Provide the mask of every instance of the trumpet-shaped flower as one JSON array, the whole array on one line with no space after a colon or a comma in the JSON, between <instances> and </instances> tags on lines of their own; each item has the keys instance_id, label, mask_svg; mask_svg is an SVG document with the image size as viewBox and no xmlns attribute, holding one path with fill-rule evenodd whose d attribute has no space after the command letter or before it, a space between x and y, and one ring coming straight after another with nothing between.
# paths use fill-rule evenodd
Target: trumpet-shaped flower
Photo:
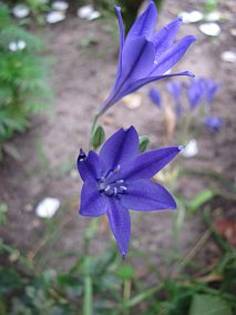
<instances>
[{"instance_id":1,"label":"trumpet-shaped flower","mask_svg":"<svg viewBox=\"0 0 236 315\"><path fill-rule=\"evenodd\" d=\"M157 10L153 1L150 1L146 9L136 20L132 26L126 37L122 18L120 8L116 7L115 9L118 20L120 35L120 50L116 78L114 85L110 94L101 107L99 114L101 114L122 98L140 88L147 83L174 76L185 75L192 76L191 72L186 71L167 75L167 71L171 70L176 63L181 59L190 46L195 40L195 36L186 36L177 42L175 39L182 22L181 18L177 18L163 28L158 33L154 30L157 18Z\"/></svg>"},{"instance_id":2,"label":"trumpet-shaped flower","mask_svg":"<svg viewBox=\"0 0 236 315\"><path fill-rule=\"evenodd\" d=\"M87 156L81 149L78 159L77 164L80 175L84 183L83 184L81 195L80 214L84 216L95 217L103 215L107 215L110 227L118 245L120 251L123 256L127 255L130 236L131 226L129 210L145 211L150 211L176 208L176 204L170 193L161 185L152 181L151 178L171 161L180 151L180 147L167 147L143 153L139 153L139 145L138 134L133 126L126 130L121 129L111 136L103 145L98 155L95 151L90 151Z\"/></svg>"}]
</instances>

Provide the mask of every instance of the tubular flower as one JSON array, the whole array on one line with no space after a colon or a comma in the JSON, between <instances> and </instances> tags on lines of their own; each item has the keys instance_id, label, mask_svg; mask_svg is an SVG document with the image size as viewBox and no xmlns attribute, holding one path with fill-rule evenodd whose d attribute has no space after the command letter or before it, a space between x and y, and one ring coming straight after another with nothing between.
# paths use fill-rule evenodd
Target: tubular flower
<instances>
[{"instance_id":1,"label":"tubular flower","mask_svg":"<svg viewBox=\"0 0 236 315\"><path fill-rule=\"evenodd\" d=\"M174 65L181 59L189 47L195 40L195 36L186 36L177 42L175 39L182 22L180 18L175 19L158 32L154 30L157 18L157 10L153 1L150 1L146 9L136 20L132 26L126 37L120 8L115 6L115 10L118 20L120 35L120 50L117 70L116 79L110 94L100 108L99 115L104 112L123 97L135 91L147 83L174 76L184 75L193 76L190 72L186 71L167 75L167 71L171 70Z\"/></svg>"},{"instance_id":2,"label":"tubular flower","mask_svg":"<svg viewBox=\"0 0 236 315\"><path fill-rule=\"evenodd\" d=\"M107 215L109 224L122 256L126 255L128 251L128 246L130 238L131 226L129 211L130 209L140 211L151 211L169 209L175 209L176 205L175 201L169 192L161 185L152 181L151 178L171 161L180 151L180 147L167 147L142 153L139 152L139 143L138 134L133 126L126 130L120 129L109 138L103 145L99 154L91 150L87 155L81 150L77 162L78 170L83 181L83 185L81 195L80 214L84 216L95 217L103 215Z\"/></svg>"}]
</instances>

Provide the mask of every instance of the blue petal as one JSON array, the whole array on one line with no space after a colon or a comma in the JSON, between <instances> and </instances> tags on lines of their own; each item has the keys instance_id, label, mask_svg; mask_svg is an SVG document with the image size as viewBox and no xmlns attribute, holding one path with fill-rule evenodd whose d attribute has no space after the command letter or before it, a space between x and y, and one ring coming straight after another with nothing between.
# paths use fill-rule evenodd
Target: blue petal
<instances>
[{"instance_id":1,"label":"blue petal","mask_svg":"<svg viewBox=\"0 0 236 315\"><path fill-rule=\"evenodd\" d=\"M90 151L88 154L88 156L83 160L81 161L78 157L77 163L77 167L81 177L83 180L84 181L88 179L96 180L97 179L101 177L101 174L102 170L98 155L94 151Z\"/></svg>"},{"instance_id":2,"label":"blue petal","mask_svg":"<svg viewBox=\"0 0 236 315\"><path fill-rule=\"evenodd\" d=\"M138 38L131 41L124 47L122 57L122 65L118 64L118 72L120 73L119 77L116 81L111 93L102 105L99 113L102 114L107 110L114 104L126 95L126 86L131 84L136 81L146 76L150 72L153 67L154 60L155 56L155 52L153 44L144 38Z\"/></svg>"},{"instance_id":3,"label":"blue petal","mask_svg":"<svg viewBox=\"0 0 236 315\"><path fill-rule=\"evenodd\" d=\"M128 130L120 129L109 138L104 144L101 149L100 154L100 158L104 163L107 171L113 170L115 168L120 164L129 160L135 158L139 151L138 149L139 145L138 135L134 127L130 127Z\"/></svg>"},{"instance_id":4,"label":"blue petal","mask_svg":"<svg viewBox=\"0 0 236 315\"><path fill-rule=\"evenodd\" d=\"M96 217L104 214L108 211L109 205L107 198L103 195L99 193L96 182L91 180L87 180L83 185L81 193L80 214L84 216Z\"/></svg>"},{"instance_id":5,"label":"blue petal","mask_svg":"<svg viewBox=\"0 0 236 315\"><path fill-rule=\"evenodd\" d=\"M156 50L156 54L157 56L161 54L172 45L178 31L182 23L182 19L181 18L177 18L171 22L167 25L165 26L156 34L155 35L152 40L154 44Z\"/></svg>"},{"instance_id":6,"label":"blue petal","mask_svg":"<svg viewBox=\"0 0 236 315\"><path fill-rule=\"evenodd\" d=\"M122 68L124 69L122 75L122 82L126 82L126 80L132 81L137 80L146 76L150 72L153 67L155 56L155 51L153 43L149 41L144 37L140 37L130 41L124 46L122 58Z\"/></svg>"},{"instance_id":7,"label":"blue petal","mask_svg":"<svg viewBox=\"0 0 236 315\"><path fill-rule=\"evenodd\" d=\"M115 87L118 84L121 76L122 70L122 55L124 43L125 37L125 30L121 14L121 10L120 7L116 6L115 7L115 12L117 16L118 20L119 29L120 33L120 41L119 58L117 72L115 83Z\"/></svg>"},{"instance_id":8,"label":"blue petal","mask_svg":"<svg viewBox=\"0 0 236 315\"><path fill-rule=\"evenodd\" d=\"M122 97L135 91L145 85L151 82L169 78L177 76L185 76L194 77L194 75L189 71L185 71L177 73L163 75L153 76L147 76L147 77L136 81L131 83L127 86L126 87L124 91L122 91Z\"/></svg>"},{"instance_id":9,"label":"blue petal","mask_svg":"<svg viewBox=\"0 0 236 315\"><path fill-rule=\"evenodd\" d=\"M188 86L187 94L190 107L192 109L196 108L203 100L204 96L204 89L202 80L198 78L191 81L189 88Z\"/></svg>"},{"instance_id":10,"label":"blue petal","mask_svg":"<svg viewBox=\"0 0 236 315\"><path fill-rule=\"evenodd\" d=\"M160 93L157 89L151 88L153 89L150 89L149 93L149 97L153 103L159 107L160 109L161 107L161 98Z\"/></svg>"},{"instance_id":11,"label":"blue petal","mask_svg":"<svg viewBox=\"0 0 236 315\"><path fill-rule=\"evenodd\" d=\"M136 20L132 26L127 36L126 41L128 41L140 36L144 36L148 39L152 34L153 33L157 18L157 10L155 5L153 1L150 1L150 2L146 9Z\"/></svg>"},{"instance_id":12,"label":"blue petal","mask_svg":"<svg viewBox=\"0 0 236 315\"><path fill-rule=\"evenodd\" d=\"M128 181L140 179L150 178L154 175L174 159L176 155L180 152L181 148L179 147L167 147L147 152L139 155L136 159L131 162L127 163L121 171L121 176L124 180Z\"/></svg>"},{"instance_id":13,"label":"blue petal","mask_svg":"<svg viewBox=\"0 0 236 315\"><path fill-rule=\"evenodd\" d=\"M189 46L197 39L193 36L190 35L185 37L181 40L175 44L159 57L159 59L157 55L156 61L157 63L150 74L150 75L154 76L163 74L174 66L183 56L189 47Z\"/></svg>"},{"instance_id":14,"label":"blue petal","mask_svg":"<svg viewBox=\"0 0 236 315\"><path fill-rule=\"evenodd\" d=\"M162 186L147 179L134 181L128 184L128 189L126 194L122 195L121 200L123 206L129 209L136 210L141 210L152 211L164 209L176 209L176 203L174 199L170 193Z\"/></svg>"},{"instance_id":15,"label":"blue petal","mask_svg":"<svg viewBox=\"0 0 236 315\"><path fill-rule=\"evenodd\" d=\"M110 205L109 209L107 213L109 221L110 226L113 234L115 238L121 254L122 256L126 256L128 249L130 237L130 232L131 228L130 217L128 210L120 204L119 200L117 200L113 198L109 198Z\"/></svg>"}]
</instances>

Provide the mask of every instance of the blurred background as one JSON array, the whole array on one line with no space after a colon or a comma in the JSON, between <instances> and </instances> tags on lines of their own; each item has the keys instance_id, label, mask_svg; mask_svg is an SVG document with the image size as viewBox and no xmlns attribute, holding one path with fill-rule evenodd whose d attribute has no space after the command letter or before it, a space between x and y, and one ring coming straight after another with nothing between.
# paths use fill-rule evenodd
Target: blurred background
<instances>
[{"instance_id":1,"label":"blurred background","mask_svg":"<svg viewBox=\"0 0 236 315\"><path fill-rule=\"evenodd\" d=\"M87 150L92 117L109 92L114 79L119 48L118 26L113 9L115 3L121 5L127 32L146 1L123 0L72 1L22 0L20 1L0 1L0 292L0 315L71 315L113 314L178 315L236 315L236 216L235 153L236 83L235 79L236 61L236 0L155 0L159 10L158 30L179 15L184 21L179 36L194 34L198 39L174 70L190 70L196 75L196 79L184 78L153 83L130 95L111 108L100 120L108 137L119 127L135 126L141 136L141 149L180 144L186 145L183 153L173 164L155 176L155 180L162 182L174 193L178 206L177 211L145 214L132 212L132 237L128 257L123 262L114 243L105 218L87 219L78 215L81 183L75 164L80 148Z\"/></svg>"}]
</instances>

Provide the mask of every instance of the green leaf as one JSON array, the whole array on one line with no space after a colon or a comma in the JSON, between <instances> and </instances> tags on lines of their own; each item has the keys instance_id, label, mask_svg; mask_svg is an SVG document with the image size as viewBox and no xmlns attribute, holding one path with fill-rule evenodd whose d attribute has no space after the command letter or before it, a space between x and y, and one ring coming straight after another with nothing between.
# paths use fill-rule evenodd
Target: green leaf
<instances>
[{"instance_id":1,"label":"green leaf","mask_svg":"<svg viewBox=\"0 0 236 315\"><path fill-rule=\"evenodd\" d=\"M190 309L189 315L232 315L232 312L230 306L221 298L217 296L196 294L193 298Z\"/></svg>"},{"instance_id":2,"label":"green leaf","mask_svg":"<svg viewBox=\"0 0 236 315\"><path fill-rule=\"evenodd\" d=\"M147 149L150 142L149 138L146 136L140 136L139 139L139 148L140 152L145 152Z\"/></svg>"},{"instance_id":3,"label":"green leaf","mask_svg":"<svg viewBox=\"0 0 236 315\"><path fill-rule=\"evenodd\" d=\"M104 141L105 139L105 134L104 129L100 126L98 126L93 133L92 138L92 145L94 149L95 149L99 148Z\"/></svg>"},{"instance_id":4,"label":"green leaf","mask_svg":"<svg viewBox=\"0 0 236 315\"><path fill-rule=\"evenodd\" d=\"M190 201L187 205L188 209L189 209L193 212L197 211L201 206L212 199L215 195L215 193L213 191L209 190L205 190L201 192Z\"/></svg>"}]
</instances>

